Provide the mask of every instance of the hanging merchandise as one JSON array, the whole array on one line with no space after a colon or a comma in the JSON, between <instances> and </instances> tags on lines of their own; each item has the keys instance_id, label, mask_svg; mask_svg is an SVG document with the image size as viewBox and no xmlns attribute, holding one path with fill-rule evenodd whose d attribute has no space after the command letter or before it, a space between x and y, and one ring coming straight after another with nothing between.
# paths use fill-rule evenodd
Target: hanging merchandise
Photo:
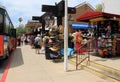
<instances>
[{"instance_id":1,"label":"hanging merchandise","mask_svg":"<svg viewBox=\"0 0 120 82\"><path fill-rule=\"evenodd\" d=\"M99 21L98 24L98 29L97 27L98 30L97 31L98 35L97 33L98 41L98 52L101 57L107 57L116 56L116 54L120 54L120 37L115 36L119 33L118 30L118 21L112 20L102 20L104 21Z\"/></svg>"}]
</instances>

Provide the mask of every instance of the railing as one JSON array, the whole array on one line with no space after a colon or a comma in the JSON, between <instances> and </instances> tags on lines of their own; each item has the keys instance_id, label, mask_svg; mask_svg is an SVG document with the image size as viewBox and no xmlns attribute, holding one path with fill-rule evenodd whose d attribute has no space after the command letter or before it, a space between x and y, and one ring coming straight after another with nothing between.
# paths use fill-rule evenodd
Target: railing
<instances>
[{"instance_id":1,"label":"railing","mask_svg":"<svg viewBox=\"0 0 120 82\"><path fill-rule=\"evenodd\" d=\"M88 40L86 43L82 44L81 45L78 49L74 49L77 51L79 51L79 53L76 52L76 70L77 70L79 65L84 61L87 59L88 59L88 64L90 64L90 45L91 47L90 42L92 40ZM85 51L83 50L86 49Z\"/></svg>"}]
</instances>

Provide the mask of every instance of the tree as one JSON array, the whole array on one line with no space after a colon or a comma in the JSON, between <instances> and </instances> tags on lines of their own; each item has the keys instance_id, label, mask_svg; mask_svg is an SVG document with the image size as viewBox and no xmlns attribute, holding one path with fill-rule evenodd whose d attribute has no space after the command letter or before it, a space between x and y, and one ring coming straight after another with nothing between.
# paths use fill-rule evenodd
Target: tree
<instances>
[{"instance_id":1,"label":"tree","mask_svg":"<svg viewBox=\"0 0 120 82\"><path fill-rule=\"evenodd\" d=\"M22 18L21 16L18 20L21 24L22 21Z\"/></svg>"},{"instance_id":2,"label":"tree","mask_svg":"<svg viewBox=\"0 0 120 82\"><path fill-rule=\"evenodd\" d=\"M96 11L102 11L102 4L98 4L97 6L96 4Z\"/></svg>"},{"instance_id":3,"label":"tree","mask_svg":"<svg viewBox=\"0 0 120 82\"><path fill-rule=\"evenodd\" d=\"M23 25L20 25L20 26L16 28L16 32L17 36L22 36L24 32L25 34L26 30Z\"/></svg>"},{"instance_id":4,"label":"tree","mask_svg":"<svg viewBox=\"0 0 120 82\"><path fill-rule=\"evenodd\" d=\"M21 17L17 20L20 22L19 27L20 27L22 21L23 21L22 17Z\"/></svg>"},{"instance_id":5,"label":"tree","mask_svg":"<svg viewBox=\"0 0 120 82\"><path fill-rule=\"evenodd\" d=\"M25 34L26 30L24 26L24 25L21 24L21 23L23 20L21 16L18 20L20 24L19 23L19 27L16 28L17 37L18 36L22 36L23 34L24 32Z\"/></svg>"}]
</instances>

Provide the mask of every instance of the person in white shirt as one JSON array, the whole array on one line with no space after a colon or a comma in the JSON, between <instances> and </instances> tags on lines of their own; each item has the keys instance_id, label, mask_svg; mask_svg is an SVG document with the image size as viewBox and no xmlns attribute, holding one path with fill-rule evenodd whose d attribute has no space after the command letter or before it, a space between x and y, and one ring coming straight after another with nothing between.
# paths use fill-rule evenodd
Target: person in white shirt
<instances>
[{"instance_id":1,"label":"person in white shirt","mask_svg":"<svg viewBox=\"0 0 120 82\"><path fill-rule=\"evenodd\" d=\"M38 37L36 37L34 42L36 43L34 43L35 45L36 55L37 53L40 54L41 44L41 37L39 33L37 36Z\"/></svg>"}]
</instances>

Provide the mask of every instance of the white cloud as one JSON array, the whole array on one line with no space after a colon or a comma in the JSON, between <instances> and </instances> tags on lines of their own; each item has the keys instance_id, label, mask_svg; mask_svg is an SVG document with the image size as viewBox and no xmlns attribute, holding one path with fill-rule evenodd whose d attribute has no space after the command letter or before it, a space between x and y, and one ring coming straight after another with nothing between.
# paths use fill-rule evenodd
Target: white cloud
<instances>
[{"instance_id":1,"label":"white cloud","mask_svg":"<svg viewBox=\"0 0 120 82\"><path fill-rule=\"evenodd\" d=\"M44 13L41 11L41 8L43 4L48 5L55 5L55 2L59 3L61 0L1 0L1 4L2 4L6 7L9 14L11 18L11 21L12 19L14 25L17 26L19 25L18 18L20 17L24 18L23 19L22 23L24 24L28 22L27 21L32 19L32 16L40 16ZM85 0L68 0L68 5L72 7L73 5L73 7L85 1ZM94 0L86 0L89 1L91 5L92 3L93 5L97 4ZM99 3L101 0L96 1ZM94 1L94 3L92 2Z\"/></svg>"}]
</instances>

